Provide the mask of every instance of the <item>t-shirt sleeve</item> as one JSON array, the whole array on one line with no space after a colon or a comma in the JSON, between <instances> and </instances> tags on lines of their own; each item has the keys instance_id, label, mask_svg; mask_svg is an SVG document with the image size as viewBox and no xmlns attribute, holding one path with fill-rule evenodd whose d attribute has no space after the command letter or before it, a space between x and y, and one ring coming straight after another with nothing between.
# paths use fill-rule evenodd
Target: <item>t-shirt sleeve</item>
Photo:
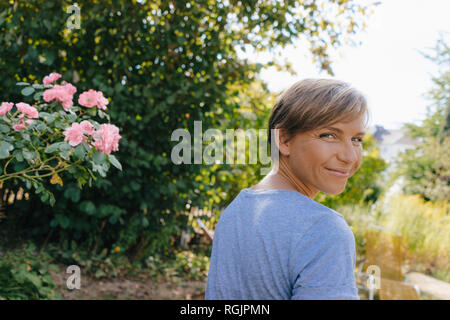
<instances>
[{"instance_id":1,"label":"t-shirt sleeve","mask_svg":"<svg viewBox=\"0 0 450 320\"><path fill-rule=\"evenodd\" d=\"M292 290L291 299L312 299L316 300L329 299L342 299L359 300L358 291L355 280L355 265L356 259L355 242L353 234L351 230L343 218L335 217L331 218L327 217L314 224L309 231L299 242L293 254L294 259L293 272L292 274L294 279Z\"/></svg>"}]
</instances>

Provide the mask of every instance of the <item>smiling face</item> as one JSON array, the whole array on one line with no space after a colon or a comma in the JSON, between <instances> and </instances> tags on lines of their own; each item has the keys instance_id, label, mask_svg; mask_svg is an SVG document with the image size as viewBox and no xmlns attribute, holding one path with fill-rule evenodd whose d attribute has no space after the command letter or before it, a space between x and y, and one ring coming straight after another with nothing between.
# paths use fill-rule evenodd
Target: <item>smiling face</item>
<instances>
[{"instance_id":1,"label":"smiling face","mask_svg":"<svg viewBox=\"0 0 450 320\"><path fill-rule=\"evenodd\" d=\"M344 191L347 180L359 169L362 159L362 147L361 142L364 135L364 127L362 118L358 118L349 122L341 122L309 131L296 134L292 139L280 144L280 156L284 156L294 176L310 190L314 193L321 191L328 194L338 194ZM283 142L283 136L280 136Z\"/></svg>"}]
</instances>

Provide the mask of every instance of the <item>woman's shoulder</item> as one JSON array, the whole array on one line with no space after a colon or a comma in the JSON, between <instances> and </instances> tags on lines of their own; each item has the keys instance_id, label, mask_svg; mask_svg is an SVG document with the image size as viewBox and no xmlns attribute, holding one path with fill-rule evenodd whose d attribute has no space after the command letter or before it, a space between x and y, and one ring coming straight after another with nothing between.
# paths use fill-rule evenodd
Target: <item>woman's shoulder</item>
<instances>
[{"instance_id":1,"label":"woman's shoulder","mask_svg":"<svg viewBox=\"0 0 450 320\"><path fill-rule=\"evenodd\" d=\"M319 221L323 219L333 220L338 219L343 219L342 215L331 209L303 195L296 191L290 190L267 189L255 190L245 188L241 190L231 203L225 209L221 215L222 220L235 219L240 219L244 216L248 218L252 217L253 221L258 221L282 225L286 224L286 228L295 230L307 228L315 224Z\"/></svg>"},{"instance_id":2,"label":"woman's shoulder","mask_svg":"<svg viewBox=\"0 0 450 320\"><path fill-rule=\"evenodd\" d=\"M344 218L341 214L334 210L319 203L297 191L280 189L255 189L243 188L237 197L242 202L252 203L256 202L266 206L277 207L281 210L286 210L294 213L299 212L304 214L323 215L330 215Z\"/></svg>"}]
</instances>

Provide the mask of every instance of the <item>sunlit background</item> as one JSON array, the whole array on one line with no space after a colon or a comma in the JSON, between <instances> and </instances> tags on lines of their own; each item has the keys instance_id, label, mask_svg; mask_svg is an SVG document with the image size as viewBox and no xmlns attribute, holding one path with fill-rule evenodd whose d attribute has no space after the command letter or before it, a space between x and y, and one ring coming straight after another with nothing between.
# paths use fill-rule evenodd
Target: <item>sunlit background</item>
<instances>
[{"instance_id":1,"label":"sunlit background","mask_svg":"<svg viewBox=\"0 0 450 320\"><path fill-rule=\"evenodd\" d=\"M332 53L334 77L349 82L365 93L369 101L372 117L372 125L378 124L388 129L399 129L405 122L416 122L424 118L429 102L422 95L431 88L431 75L435 75L438 67L419 52L430 54L441 34L449 42L450 36L450 1L442 0L421 1L417 0L394 0L392 1L381 1L367 21L367 28L356 37L362 44L354 46L347 45ZM309 77L333 77L325 72L320 72L311 62L312 58L310 52L305 49L305 43L299 40L295 47L291 45L283 49L275 48L280 55L278 59L290 62L297 75L293 76L286 72L278 71L273 67L261 73L261 78L267 82L271 90L278 92L286 89L297 80ZM249 45L245 53L240 55L253 61L267 61L267 54L255 54ZM356 1L360 3L369 3L372 1Z\"/></svg>"}]
</instances>

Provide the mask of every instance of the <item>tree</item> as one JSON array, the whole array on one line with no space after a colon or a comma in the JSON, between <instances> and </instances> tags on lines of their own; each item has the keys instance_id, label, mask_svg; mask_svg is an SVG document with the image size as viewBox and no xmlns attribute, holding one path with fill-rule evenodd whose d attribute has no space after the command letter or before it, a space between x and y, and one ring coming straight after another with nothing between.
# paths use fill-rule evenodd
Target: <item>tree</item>
<instances>
[{"instance_id":1,"label":"tree","mask_svg":"<svg viewBox=\"0 0 450 320\"><path fill-rule=\"evenodd\" d=\"M450 199L450 48L441 35L434 49L434 56L424 54L424 56L438 64L440 67L440 71L438 75L432 78L433 84L432 89L428 92L427 96L432 103L429 107L427 116L420 125L406 124L405 126L410 136L420 140L419 144L416 148L409 150L403 153L398 164L399 168L397 175L401 175L405 177L405 182L404 191L413 194L420 194L425 200L442 201Z\"/></svg>"},{"instance_id":2,"label":"tree","mask_svg":"<svg viewBox=\"0 0 450 320\"><path fill-rule=\"evenodd\" d=\"M212 0L130 1L121 0L95 1L79 0L81 29L68 29L66 24L71 15L65 12L72 3L67 1L30 0L26 2L18 1L0 2L0 73L0 100L14 99L16 81L32 81L56 70L76 85L81 81L80 90L95 87L111 99L110 120L122 129L121 149L116 155L123 165L123 171L113 173L107 179L99 178L90 190L79 190L75 182L65 184L64 190L58 186L47 186L55 193L56 203L53 209L44 205L36 198L14 204L16 230L31 229L30 235L42 238L54 229L52 240L59 240L66 245L74 240L78 245L93 249L121 247L131 259L138 259L151 253L165 250L188 219L179 213L187 210L185 205L210 206L211 195L221 188L227 194L232 184L204 184L203 180L212 168L202 165L176 165L170 161L171 133L178 128L184 128L193 133L193 120L201 120L204 127L223 129L223 120L235 114L240 107L240 101L235 99L243 88L248 87L262 68L272 65L286 68L274 59L264 65L238 59L236 49L251 46L258 51L268 50L274 53L301 36L307 39L316 62L320 68L332 74L328 52L331 47L337 48L359 31L371 6L361 6L350 0L306 1L243 0L217 1ZM29 214L32 207L33 219L19 219ZM221 173L219 169L213 174L217 182ZM17 188L21 183L16 181L10 187Z\"/></svg>"}]
</instances>

